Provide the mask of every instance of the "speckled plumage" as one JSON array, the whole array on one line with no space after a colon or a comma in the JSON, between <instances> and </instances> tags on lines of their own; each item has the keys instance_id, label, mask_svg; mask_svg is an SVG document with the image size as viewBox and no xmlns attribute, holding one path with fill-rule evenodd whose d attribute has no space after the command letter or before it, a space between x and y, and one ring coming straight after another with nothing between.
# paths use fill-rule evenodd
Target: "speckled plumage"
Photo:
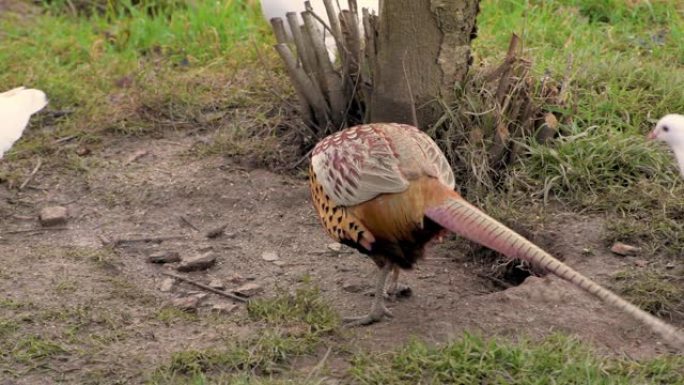
<instances>
[{"instance_id":1,"label":"speckled plumage","mask_svg":"<svg viewBox=\"0 0 684 385\"><path fill-rule=\"evenodd\" d=\"M417 199L428 194L416 181L423 180L427 183L433 180L446 186L454 188L454 176L448 162L435 143L423 132L411 126L398 124L370 124L350 128L332 135L321 141L313 150L310 171L310 185L313 200L324 228L332 238L371 256L378 265L382 266L387 262L408 269L422 256L425 244L441 231L441 227L429 220L425 221L422 214L424 199Z\"/></svg>"},{"instance_id":2,"label":"speckled plumage","mask_svg":"<svg viewBox=\"0 0 684 385\"><path fill-rule=\"evenodd\" d=\"M384 286L390 270L409 269L424 253L424 247L433 238L446 229L511 257L527 260L570 282L647 325L674 346L684 350L684 336L677 329L642 310L569 267L464 200L454 190L454 175L445 157L431 138L416 128L399 124L369 124L346 129L324 139L313 149L310 170L310 184L314 204L324 227L330 236L372 257L380 269L373 306L369 315L351 320L351 324L365 324L376 322L390 314L383 301Z\"/></svg>"}]
</instances>

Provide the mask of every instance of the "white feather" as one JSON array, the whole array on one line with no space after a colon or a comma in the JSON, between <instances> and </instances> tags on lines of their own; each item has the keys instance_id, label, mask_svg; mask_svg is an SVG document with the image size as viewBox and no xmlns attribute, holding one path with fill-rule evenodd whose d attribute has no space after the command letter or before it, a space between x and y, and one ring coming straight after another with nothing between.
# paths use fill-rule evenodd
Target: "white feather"
<instances>
[{"instance_id":1,"label":"white feather","mask_svg":"<svg viewBox=\"0 0 684 385\"><path fill-rule=\"evenodd\" d=\"M23 87L19 87L0 94L0 159L4 155L21 136L28 123L30 116L39 111L47 105L47 99L44 92L36 89L27 89Z\"/></svg>"}]
</instances>

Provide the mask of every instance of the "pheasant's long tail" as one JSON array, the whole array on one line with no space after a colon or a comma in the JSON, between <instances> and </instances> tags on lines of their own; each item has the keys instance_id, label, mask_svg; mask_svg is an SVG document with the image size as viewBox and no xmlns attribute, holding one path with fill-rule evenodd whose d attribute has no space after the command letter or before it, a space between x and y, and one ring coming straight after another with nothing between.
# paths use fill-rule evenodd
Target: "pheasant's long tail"
<instances>
[{"instance_id":1,"label":"pheasant's long tail","mask_svg":"<svg viewBox=\"0 0 684 385\"><path fill-rule=\"evenodd\" d=\"M576 271L550 255L532 243L456 195L456 193L442 202L425 210L425 215L445 228L459 235L497 251L511 258L519 258L533 263L574 284L630 315L648 326L663 338L665 342L679 349L684 350L684 335L674 327L644 311Z\"/></svg>"}]
</instances>

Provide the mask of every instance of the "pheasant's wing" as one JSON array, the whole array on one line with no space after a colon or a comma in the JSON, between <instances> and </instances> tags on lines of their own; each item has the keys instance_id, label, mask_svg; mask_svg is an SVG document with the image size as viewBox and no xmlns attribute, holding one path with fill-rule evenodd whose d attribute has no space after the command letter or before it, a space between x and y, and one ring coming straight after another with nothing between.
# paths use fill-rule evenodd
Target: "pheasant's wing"
<instances>
[{"instance_id":1,"label":"pheasant's wing","mask_svg":"<svg viewBox=\"0 0 684 385\"><path fill-rule=\"evenodd\" d=\"M312 160L313 171L324 190L335 203L344 206L351 206L365 202L381 194L402 192L408 188L410 181L424 175L433 176L452 189L454 185L453 174L444 156L434 142L425 134L414 127L396 124L372 124L353 127L330 136L319 143L313 151Z\"/></svg>"}]
</instances>

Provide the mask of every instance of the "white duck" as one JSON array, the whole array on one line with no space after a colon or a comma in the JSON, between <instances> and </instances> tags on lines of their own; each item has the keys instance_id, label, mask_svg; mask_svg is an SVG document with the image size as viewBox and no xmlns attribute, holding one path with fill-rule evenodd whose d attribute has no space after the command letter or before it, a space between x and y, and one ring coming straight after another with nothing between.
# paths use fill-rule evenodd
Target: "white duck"
<instances>
[{"instance_id":1,"label":"white duck","mask_svg":"<svg viewBox=\"0 0 684 385\"><path fill-rule=\"evenodd\" d=\"M299 14L305 11L304 0L261 0L261 5L262 13L266 21L270 23L270 19L277 17L282 18L285 24L287 33L290 33L287 22L286 13L291 12L296 12ZM359 13L359 25L363 34L363 27L361 17L361 9L368 8L371 13L378 14L378 4L379 0L357 0L357 5ZM329 21L323 0L310 0L314 13L319 16L329 24ZM325 44L333 60L335 56L335 42L329 32L325 31L326 33ZM345 4L345 1L341 1L340 4ZM337 4L337 1L333 1L333 4Z\"/></svg>"},{"instance_id":2,"label":"white duck","mask_svg":"<svg viewBox=\"0 0 684 385\"><path fill-rule=\"evenodd\" d=\"M648 139L654 139L666 142L670 146L674 153L678 163L681 175L684 177L684 115L676 114L667 114L659 120L654 128L648 135Z\"/></svg>"},{"instance_id":3,"label":"white duck","mask_svg":"<svg viewBox=\"0 0 684 385\"><path fill-rule=\"evenodd\" d=\"M0 160L4 153L11 148L14 143L21 137L31 115L39 111L47 105L47 99L44 92L36 89L27 89L23 87L18 87L0 94Z\"/></svg>"}]
</instances>

